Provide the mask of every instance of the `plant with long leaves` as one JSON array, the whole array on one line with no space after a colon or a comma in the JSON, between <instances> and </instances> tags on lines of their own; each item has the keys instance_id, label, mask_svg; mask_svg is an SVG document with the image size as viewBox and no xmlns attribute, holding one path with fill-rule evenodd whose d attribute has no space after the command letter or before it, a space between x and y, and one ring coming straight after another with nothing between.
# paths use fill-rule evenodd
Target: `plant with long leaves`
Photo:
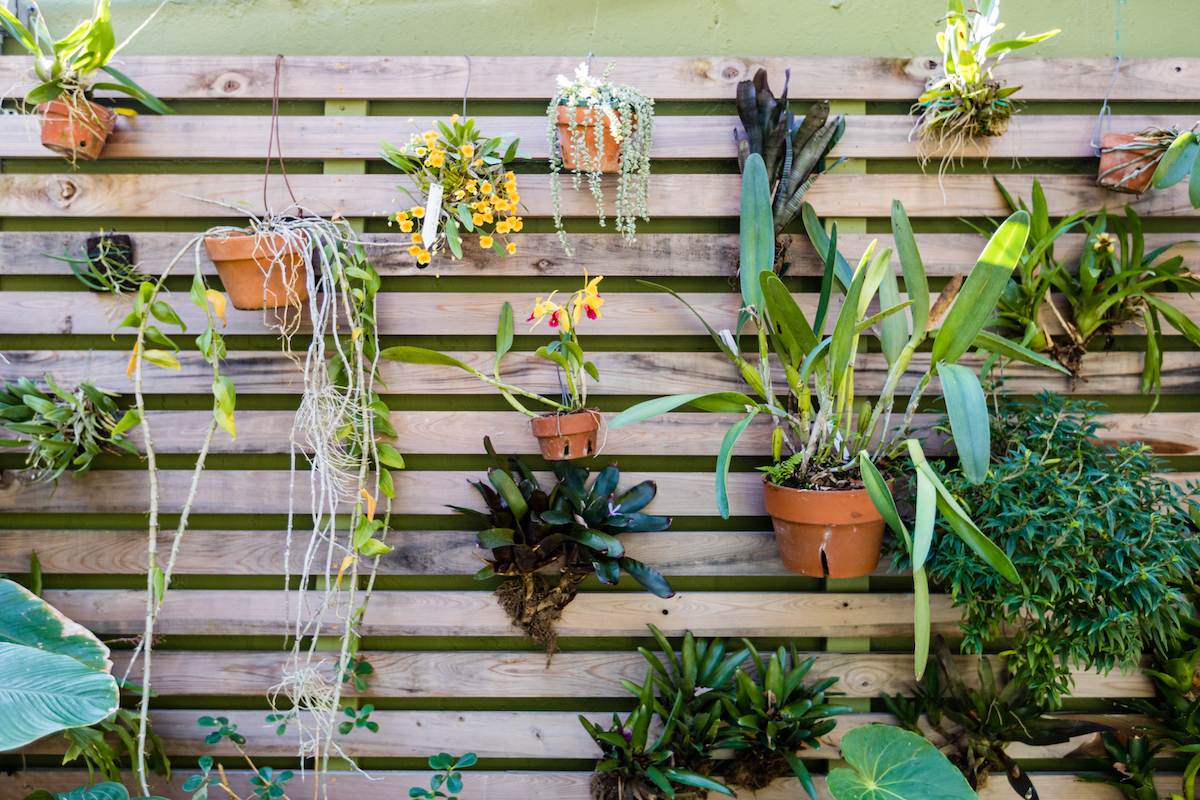
<instances>
[{"instance_id":1,"label":"plant with long leaves","mask_svg":"<svg viewBox=\"0 0 1200 800\"><path fill-rule=\"evenodd\" d=\"M1200 121L1189 130L1177 135L1159 161L1152 179L1153 185L1158 189L1164 189L1174 185L1189 177L1188 188L1188 197L1193 208L1200 208L1200 136L1196 133L1200 126Z\"/></svg>"},{"instance_id":2,"label":"plant with long leaves","mask_svg":"<svg viewBox=\"0 0 1200 800\"><path fill-rule=\"evenodd\" d=\"M976 485L957 467L943 471L945 485L990 540L1009 556L1020 580L1010 583L971 557L968 547L942 522L925 564L932 579L948 588L956 608L962 609L963 652L982 654L986 643L1013 632L1005 668L1038 704L1057 710L1072 688L1071 667L1107 671L1132 668L1140 662L1144 647L1163 648L1179 636L1190 608L1178 586L1200 567L1200 538L1186 512L1188 494L1160 474L1164 466L1147 445L1132 443L1106 444L1097 439L1101 426L1100 405L1043 392L1028 404L1000 398L991 420L992 459L989 480ZM907 566L907 553L897 553L897 567ZM944 419L938 430L948 434Z\"/></svg>"},{"instance_id":3,"label":"plant with long leaves","mask_svg":"<svg viewBox=\"0 0 1200 800\"><path fill-rule=\"evenodd\" d=\"M743 131L734 133L738 151L739 169L743 171L750 154L759 154L763 159L772 199L773 230L776 236L799 215L807 192L826 169L825 159L845 130L844 116L831 117L828 100L812 104L806 115L797 120L790 110L787 95L790 70L786 70L784 90L777 100L768 85L766 70L759 69L752 80L740 81L737 86L737 108ZM775 272L782 274L786 271L782 267Z\"/></svg>"},{"instance_id":4,"label":"plant with long leaves","mask_svg":"<svg viewBox=\"0 0 1200 800\"><path fill-rule=\"evenodd\" d=\"M945 30L938 33L937 42L943 56L943 76L931 78L912 110L918 117L916 128L922 147L922 164L928 159L927 151L935 146L947 148L941 166L941 172L964 148L966 141L974 137L1002 136L1017 108L1010 97L1022 87L1006 87L992 76L995 68L1009 52L1041 42L1060 33L1058 29L1035 35L994 42L993 38L1005 26L999 22L1000 0L984 0L977 9L964 6L962 0L949 0Z\"/></svg>"},{"instance_id":5,"label":"plant with long leaves","mask_svg":"<svg viewBox=\"0 0 1200 800\"><path fill-rule=\"evenodd\" d=\"M1037 351L1045 352L1078 377L1085 354L1094 340L1110 335L1117 326L1131 322L1142 324L1147 333L1147 349L1141 380L1141 393L1155 392L1151 411L1157 406L1162 384L1161 373L1164 347L1162 323L1164 319L1193 344L1200 345L1200 326L1157 293L1167 290L1192 292L1200 289L1200 276L1183 269L1183 255L1161 258L1179 242L1146 251L1141 219L1131 206L1125 206L1125 220L1102 209L1090 222L1082 211L1066 219L1081 222L1088 236L1076 272L1069 271L1054 259L1049 244L1066 230L1061 223L1051 229L1044 194L1035 178L1030 212L1034 234L1040 246L1027 249L1017 283L1012 279L1001 296L997 320L1012 331L1010 336ZM1051 303L1050 308L1066 332L1067 342L1052 341L1037 313L1051 288L1063 293L1069 308L1065 316ZM1026 210L1024 200L1015 200L1000 186L1011 208Z\"/></svg>"},{"instance_id":6,"label":"plant with long leaves","mask_svg":"<svg viewBox=\"0 0 1200 800\"><path fill-rule=\"evenodd\" d=\"M43 377L51 393L40 391L32 381L22 378L11 384L0 381L0 421L10 432L31 438L0 441L0 447L27 447L26 467L21 472L29 477L31 483L55 482L67 469L78 475L88 472L94 458L102 453L130 452L136 455L137 449L122 435L135 425L138 417L130 414L122 415L114 401L119 395L99 388L90 382L81 382L75 392L65 391L47 374Z\"/></svg>"},{"instance_id":7,"label":"plant with long leaves","mask_svg":"<svg viewBox=\"0 0 1200 800\"><path fill-rule=\"evenodd\" d=\"M958 767L974 790L979 791L986 785L989 772L994 769L1004 771L1014 791L1025 800L1037 800L1038 794L1027 773L1004 750L1010 743L1017 742L1033 746L1044 746L1064 743L1076 736L1108 730L1109 726L1093 721L1060 718L1046 715L1046 708L1020 680L1010 680L999 690L991 661L985 657L979 657L977 669L979 688L968 687L962 679L949 647L939 634L934 645L935 668L925 674L925 688L917 687L915 699L884 695L885 704L907 730L928 738ZM927 716L929 729L921 725L921 715Z\"/></svg>"},{"instance_id":8,"label":"plant with long leaves","mask_svg":"<svg viewBox=\"0 0 1200 800\"><path fill-rule=\"evenodd\" d=\"M1106 756L1094 756L1093 760L1106 770L1105 774L1099 775L1087 773L1077 775L1078 781L1108 785L1117 789L1129 800L1160 800L1155 780L1155 759L1161 754L1162 746L1151 743L1150 737L1142 735L1132 735L1125 741L1111 730L1100 733ZM1180 798L1175 794L1171 794L1171 799Z\"/></svg>"},{"instance_id":9,"label":"plant with long leaves","mask_svg":"<svg viewBox=\"0 0 1200 800\"><path fill-rule=\"evenodd\" d=\"M518 400L517 396L537 401L549 407L552 414L568 414L585 410L587 401L587 378L599 381L599 373L594 363L587 358L580 343L578 326L583 317L594 321L602 317L600 310L605 301L599 294L598 287L603 275L588 279L585 271L583 288L573 293L562 303L554 301L557 290L545 299L538 297L527 321L535 327L544 319L548 321L548 326L558 331L557 339L537 349L536 355L553 363L559 371L561 394L560 402L534 393L501 380L500 361L512 349L514 334L512 305L506 301L502 307L496 335L496 348L491 377L459 359L431 349L406 345L387 348L380 355L384 358L407 363L440 365L455 367L498 389L503 397L514 409L531 418L539 416Z\"/></svg>"},{"instance_id":10,"label":"plant with long leaves","mask_svg":"<svg viewBox=\"0 0 1200 800\"><path fill-rule=\"evenodd\" d=\"M141 284L151 280L151 276L139 270L133 260L132 244L128 235L101 232L100 236L88 237L81 257L72 256L69 249L64 247L64 256L42 254L46 257L68 263L72 272L85 286L94 291L120 295L126 292L136 291Z\"/></svg>"},{"instance_id":11,"label":"plant with long leaves","mask_svg":"<svg viewBox=\"0 0 1200 800\"><path fill-rule=\"evenodd\" d=\"M666 579L652 568L626 555L618 536L623 533L661 531L670 526L671 518L640 513L656 497L656 483L647 480L618 494L619 470L615 464L605 468L587 485L589 471L561 460L553 463L555 484L546 491L530 468L516 456L498 457L487 437L484 444L495 465L488 472L488 483L472 482L484 500L487 512L453 506L480 530L475 539L476 547L491 551L492 559L475 576L479 581L499 575L510 578L495 593L511 619L552 654L555 644L554 622L575 596L577 585L593 572L603 584L616 584L623 570L656 596L669 598L675 594ZM556 586L550 587L541 571L555 565L560 576Z\"/></svg>"},{"instance_id":12,"label":"plant with long leaves","mask_svg":"<svg viewBox=\"0 0 1200 800\"><path fill-rule=\"evenodd\" d=\"M922 397L935 376L940 378L963 470L974 483L985 480L990 449L986 402L979 380L969 368L955 363L976 347L1066 372L1060 365L983 329L1024 247L1030 220L1024 211L1015 212L991 238L966 281L953 280L932 305L925 271L906 212L898 201L893 204L893 231L909 297L902 303L889 249L875 255L873 244L853 270L838 252L836 225L828 237L810 206L804 205L803 216L809 235L826 266L817 310L811 324L779 277L772 273L773 241L765 167L760 156L750 155L743 182L741 252L742 307L735 330L717 332L704 323L721 352L734 363L757 398L735 391L670 396L639 403L611 420L611 430L689 405L708 411L744 414L724 436L717 461L716 504L722 517L729 516L727 480L732 450L740 435L760 413L773 418L772 460L780 462L785 444L796 460L786 485L802 488L845 488L863 482L879 512L913 555L917 616L916 672L924 670L929 638L928 593L924 564L939 511L984 562L1008 579L1016 580L1011 563L978 529L944 485L908 431ZM855 363L864 333L878 337L888 369L876 402L864 401L855 413ZM916 472L916 524L912 535L902 522L878 464L899 472L899 462L906 454ZM919 348L931 339L932 351L898 424L891 421L895 395ZM736 335L751 318L757 329L757 359L741 354ZM846 296L836 313L830 305L835 277ZM868 308L877 293L884 311L868 316ZM782 364L784 383L777 389L775 363ZM833 318L833 332L826 334L827 318ZM913 324L901 312L910 309Z\"/></svg>"},{"instance_id":13,"label":"plant with long leaves","mask_svg":"<svg viewBox=\"0 0 1200 800\"><path fill-rule=\"evenodd\" d=\"M714 748L735 750L734 762L725 772L731 783L757 791L791 769L809 796L816 800L817 794L809 772L797 754L803 748L820 748L820 738L836 728L835 716L851 712L852 708L827 702L827 697L837 694L826 692L839 678L829 676L808 687L803 681L815 662L816 656L801 661L794 644L788 653L782 646L765 661L750 641L743 639L756 671L754 678L740 666L734 672L734 692L722 694L721 701L730 724L719 731Z\"/></svg>"},{"instance_id":14,"label":"plant with long leaves","mask_svg":"<svg viewBox=\"0 0 1200 800\"><path fill-rule=\"evenodd\" d=\"M712 752L722 729L727 722L721 697L730 695L735 671L745 663L750 651L747 647L728 655L724 639L697 638L689 631L684 634L678 655L657 626L647 624L664 656L666 663L646 648L638 648L651 667L651 676L658 690L660 704L656 708L662 717L668 716L666 706L674 707L677 699L681 698L670 746L675 756L675 765L707 776L714 767ZM623 679L622 684L636 695L640 691L637 686Z\"/></svg>"},{"instance_id":15,"label":"plant with long leaves","mask_svg":"<svg viewBox=\"0 0 1200 800\"><path fill-rule=\"evenodd\" d=\"M679 792L689 786L734 797L734 792L722 784L701 774L678 766L672 744L684 698L682 694L676 696L669 712L663 713L663 705L654 696L655 682L652 674L648 674L642 686L628 686L638 698L638 704L623 722L615 712L612 726L606 730L579 715L580 722L602 751L602 756L592 780L592 797L601 800L674 800ZM657 712L662 717L663 725L656 738L650 740L650 729Z\"/></svg>"}]
</instances>

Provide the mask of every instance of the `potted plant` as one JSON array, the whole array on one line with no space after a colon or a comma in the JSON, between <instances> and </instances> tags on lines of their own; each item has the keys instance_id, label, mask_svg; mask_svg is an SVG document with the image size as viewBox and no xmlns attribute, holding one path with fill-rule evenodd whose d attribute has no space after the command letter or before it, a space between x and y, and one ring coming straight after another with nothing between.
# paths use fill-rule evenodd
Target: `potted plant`
<instances>
[{"instance_id":1,"label":"potted plant","mask_svg":"<svg viewBox=\"0 0 1200 800\"><path fill-rule=\"evenodd\" d=\"M453 259L462 259L462 236L466 233L476 234L480 248L493 250L502 257L515 253L516 243L508 240L507 235L521 231L524 222L517 212L520 200L514 171L505 169L513 160L524 156L519 152L520 138L515 138L504 148L501 137L488 138L475 128L475 121L453 114L448 125L439 121L433 129L411 136L409 142L398 148L385 141L381 143L383 159L412 178L418 196L414 196L406 187L396 187L415 203L406 211L398 211L389 216L389 225L396 223L402 232L412 236L408 252L417 259L418 268L427 266L435 255L448 249Z\"/></svg>"},{"instance_id":2,"label":"potted plant","mask_svg":"<svg viewBox=\"0 0 1200 800\"><path fill-rule=\"evenodd\" d=\"M605 468L587 486L588 471L561 461L553 463L555 483L546 491L534 474L518 457L497 457L488 438L483 441L496 466L488 471L488 484L472 482L483 498L488 512L452 506L479 527L475 546L491 552L491 559L474 577L480 581L500 575L510 579L496 589L496 596L511 620L552 655L556 640L555 623L564 608L575 598L577 584L593 572L603 584L615 584L623 570L659 598L675 595L666 579L654 569L628 556L617 538L622 533L666 530L671 522L670 518L640 513L657 495L654 481L646 481L618 494L619 470L615 464ZM552 587L541 574L548 568L557 568L559 581Z\"/></svg>"},{"instance_id":3,"label":"potted plant","mask_svg":"<svg viewBox=\"0 0 1200 800\"><path fill-rule=\"evenodd\" d=\"M1200 208L1200 138L1197 134L1200 124L1198 123L1189 130L1178 135L1168 148L1159 162L1152 179L1155 187L1159 189L1167 188L1181 181L1190 175L1188 190L1189 199L1193 208Z\"/></svg>"},{"instance_id":4,"label":"potted plant","mask_svg":"<svg viewBox=\"0 0 1200 800\"><path fill-rule=\"evenodd\" d=\"M999 22L1000 0L983 0L978 9L964 7L962 0L949 0L945 31L938 34L937 41L943 56L943 76L929 79L926 89L911 110L919 118L914 129L919 138L922 166L928 161L930 150L944 149L939 174L964 150L966 142L972 139L1004 135L1016 107L1010 97L1022 87L1006 87L992 76L994 69L1010 51L1038 43L1060 33L1057 29L1033 36L997 41L992 39L1004 26Z\"/></svg>"},{"instance_id":5,"label":"potted plant","mask_svg":"<svg viewBox=\"0 0 1200 800\"><path fill-rule=\"evenodd\" d=\"M649 219L648 197L650 176L650 155L653 132L654 101L632 87L615 84L608 79L615 62L611 62L601 78L590 76L588 61L576 68L574 79L558 75L558 87L547 108L551 193L556 231L567 254L573 255L562 221L559 175L563 168L573 173L573 189L580 189L582 175L587 174L589 187L596 200L600 224L605 225L601 173L618 173L614 227L630 242L635 240L636 218Z\"/></svg>"},{"instance_id":6,"label":"potted plant","mask_svg":"<svg viewBox=\"0 0 1200 800\"><path fill-rule=\"evenodd\" d=\"M871 245L855 270L836 251L836 226L828 237L809 205L802 213L811 240L826 265L818 307L811 324L772 267L774 261L770 206L762 158L751 154L743 181L741 255L742 307L735 332L753 318L757 329L756 363L742 355L735 333L706 325L718 348L735 364L757 399L741 392L690 394L655 399L632 406L609 422L613 428L647 419L683 406L743 415L724 437L717 460L716 499L721 516L729 516L727 477L732 449L741 433L760 413L773 418L772 460L779 464L785 444L791 452L787 463L763 482L770 509L779 510L781 522L820 525L824 535L811 543L809 557L784 562L793 570L838 577L866 574L876 565L884 521L914 552L914 580L918 588L918 654L922 648L921 630L927 629L924 563L938 510L988 564L1010 578L1015 575L1003 552L986 540L926 462L919 442L907 434L922 397L935 376L940 377L955 436L955 444L972 481L984 481L989 453L987 429L977 421L986 418L986 403L977 376L956 362L975 346L1066 372L1054 362L983 330L1028 235L1029 217L1023 210L1013 214L992 237L966 281L953 280L932 305L924 269L906 213L898 201L893 204L892 226L910 300L900 303L897 279L890 266L890 250L876 255ZM836 559L827 543L845 532L842 519L781 510L783 495L820 494L842 491L855 506L850 521L877 531L856 530L853 536L876 550L846 563ZM854 363L863 333L877 335L888 368L877 401L856 403ZM880 468L899 475L906 454L916 471L918 518L913 534L902 524ZM918 347L932 339L932 351L898 424L891 419L894 397ZM840 311L830 314L830 298L835 277L846 293ZM775 525L782 553L794 552L789 540L792 525ZM778 368L772 365L771 353L783 364L786 393L777 393ZM877 293L884 311L868 316L867 309ZM900 312L911 307L912 323ZM827 317L835 317L829 334Z\"/></svg>"},{"instance_id":7,"label":"potted plant","mask_svg":"<svg viewBox=\"0 0 1200 800\"><path fill-rule=\"evenodd\" d=\"M128 109L111 109L91 101L96 89L122 92L159 114L172 114L172 110L111 65L112 60L155 15L165 2L120 44L116 46L110 12L110 0L95 0L92 18L79 24L67 37L57 41L51 39L43 16L35 4L36 19L31 33L6 7L0 7L0 25L34 57L34 67L38 84L26 93L25 103L36 106L41 119L42 142L48 149L65 156L73 164L78 160L92 161L96 159L115 125L117 113L136 113ZM114 82L95 82L95 73L100 70L107 72Z\"/></svg>"},{"instance_id":8,"label":"potted plant","mask_svg":"<svg viewBox=\"0 0 1200 800\"><path fill-rule=\"evenodd\" d=\"M1169 129L1149 127L1136 134L1107 133L1101 138L1100 161L1097 185L1114 191L1139 195L1145 193L1151 186L1157 167L1170 146L1180 135L1178 128Z\"/></svg>"},{"instance_id":9,"label":"potted plant","mask_svg":"<svg viewBox=\"0 0 1200 800\"><path fill-rule=\"evenodd\" d=\"M829 101L813 103L805 116L798 119L791 114L787 94L790 70L786 70L785 87L777 100L768 85L766 70L759 69L753 79L738 82L736 106L744 131L735 134L738 150L739 169L744 172L747 159L754 152L763 158L767 176L776 242L776 274L786 274L788 267L786 242L779 238L784 228L799 215L805 195L819 177L827 171L825 159L845 130L845 120L841 115L830 118Z\"/></svg>"},{"instance_id":10,"label":"potted plant","mask_svg":"<svg viewBox=\"0 0 1200 800\"><path fill-rule=\"evenodd\" d=\"M538 349L535 354L552 362L561 370L560 378L563 394L561 402L532 393L500 380L499 365L502 358L511 348L513 341L513 312L509 302L503 305L498 326L496 352L493 364L493 377L489 377L464 362L434 350L412 346L399 346L386 349L379 354L384 358L413 364L436 364L456 367L499 389L508 403L531 419L531 426L545 458L552 461L575 459L593 455L598 452L597 438L601 417L597 409L587 407L587 377L599 380L597 368L586 357L579 342L578 325L584 316L592 320L601 318L600 308L605 301L598 293L599 275L589 280L585 272L585 285L561 304L555 301L556 291L545 299L538 297L528 321L535 327L545 318L550 328L558 330L558 339ZM551 412L539 415L527 409L514 395L538 401L552 408Z\"/></svg>"}]
</instances>

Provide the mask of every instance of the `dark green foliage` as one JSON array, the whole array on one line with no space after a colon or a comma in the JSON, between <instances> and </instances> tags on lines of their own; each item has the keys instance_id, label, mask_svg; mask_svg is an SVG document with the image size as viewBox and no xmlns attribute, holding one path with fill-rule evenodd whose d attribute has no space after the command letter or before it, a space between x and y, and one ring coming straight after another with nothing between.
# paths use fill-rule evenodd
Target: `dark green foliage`
<instances>
[{"instance_id":1,"label":"dark green foliage","mask_svg":"<svg viewBox=\"0 0 1200 800\"><path fill-rule=\"evenodd\" d=\"M136 736L138 732L139 722L137 711L119 708L111 718L89 727L67 728L62 735L70 743L62 763L67 764L81 758L89 772L89 781L95 781L95 771L99 770L101 776L104 780L118 783L122 781L121 769L131 767L137 750ZM164 750L161 738L147 726L147 756L156 773L170 779L171 772L170 761Z\"/></svg>"},{"instance_id":2,"label":"dark green foliage","mask_svg":"<svg viewBox=\"0 0 1200 800\"><path fill-rule=\"evenodd\" d=\"M272 767L262 767L257 770L255 775L250 778L250 782L254 788L252 790L253 796L261 800L274 800L285 796L285 785L295 774L289 770L284 770L276 776Z\"/></svg>"},{"instance_id":3,"label":"dark green foliage","mask_svg":"<svg viewBox=\"0 0 1200 800\"><path fill-rule=\"evenodd\" d=\"M1015 792L1027 800L1036 800L1038 796L1028 776L1004 750L1010 742L1019 742L1035 747L1066 742L1075 736L1107 730L1107 726L1087 721L1061 719L1045 715L1045 707L1039 703L1037 695L1019 680L1011 679L999 691L991 663L986 657L978 660L979 689L969 688L961 678L945 640L938 636L933 647L937 668L926 671L925 688L917 687L914 700L884 695L883 699L902 727L931 739L964 774L974 790L985 785L989 770L1003 770ZM932 736L917 723L926 714L933 731Z\"/></svg>"},{"instance_id":4,"label":"dark green foliage","mask_svg":"<svg viewBox=\"0 0 1200 800\"><path fill-rule=\"evenodd\" d=\"M202 774L189 776L182 786L183 791L192 793L192 800L207 800L209 786L217 786L221 783L219 778L209 777L214 764L214 759L210 756L202 756L198 761Z\"/></svg>"},{"instance_id":5,"label":"dark green foliage","mask_svg":"<svg viewBox=\"0 0 1200 800\"><path fill-rule=\"evenodd\" d=\"M1043 393L1031 404L1003 401L992 421L992 465L987 482L972 485L958 469L946 470L946 485L988 537L1009 555L1022 581L1009 583L978 561L964 543L941 523L927 563L931 576L948 587L962 613L963 652L982 653L986 641L997 639L1007 628L1016 629L1007 667L1015 682L1030 688L1032 701L1055 709L1071 687L1071 665L1108 670L1137 664L1145 641L1161 650L1178 635L1188 607L1178 586L1200 563L1197 533L1183 508L1183 491L1157 474L1164 467L1145 445L1128 443L1111 448L1096 441L1098 405ZM903 566L908 558L900 552L896 560Z\"/></svg>"},{"instance_id":6,"label":"dark green foliage","mask_svg":"<svg viewBox=\"0 0 1200 800\"><path fill-rule=\"evenodd\" d=\"M245 737L237 733L237 724L231 724L226 717L215 717L203 716L197 719L197 724L201 727L207 727L216 728L217 730L206 735L205 744L214 745L227 737L236 746L240 746L246 743Z\"/></svg>"},{"instance_id":7,"label":"dark green foliage","mask_svg":"<svg viewBox=\"0 0 1200 800\"><path fill-rule=\"evenodd\" d=\"M665 709L654 697L655 680L652 671L641 687L627 686L638 695L638 705L623 722L615 712L612 726L606 731L580 715L580 722L602 751L602 757L592 783L592 796L598 800L634 800L659 797L674 798L680 787L688 786L733 796L733 792L721 784L698 773L677 767L672 744L684 699L684 694L675 695L671 711L664 713ZM650 741L650 728L657 709L663 720L663 729L654 740Z\"/></svg>"},{"instance_id":8,"label":"dark green foliage","mask_svg":"<svg viewBox=\"0 0 1200 800\"><path fill-rule=\"evenodd\" d=\"M29 447L25 470L35 483L54 482L68 468L79 474L87 472L94 457L102 452L126 451L136 455L137 449L121 435L137 423L137 411L121 413L112 399L120 395L97 388L90 382L82 382L74 393L65 392L47 373L45 378L51 393L42 392L27 378L19 378L14 384L0 382L0 422L10 431L30 438L0 441L0 447Z\"/></svg>"},{"instance_id":9,"label":"dark green foliage","mask_svg":"<svg viewBox=\"0 0 1200 800\"><path fill-rule=\"evenodd\" d=\"M360 657L350 659L350 667L340 671L343 684L353 679L355 690L360 693L368 691L368 678L374 671L373 666L366 660ZM334 668L338 670L338 662L335 658Z\"/></svg>"},{"instance_id":10,"label":"dark green foliage","mask_svg":"<svg viewBox=\"0 0 1200 800\"><path fill-rule=\"evenodd\" d=\"M440 770L441 774L435 774L431 779L431 788L427 790L420 787L414 787L409 790L408 797L426 800L436 800L436 798L448 798L448 800L457 800L456 794L462 790L463 786L461 775L457 770L472 766L478 761L475 753L468 753L457 759L446 753L431 757L428 762L431 769ZM444 786L452 795L448 795L439 790Z\"/></svg>"},{"instance_id":11,"label":"dark green foliage","mask_svg":"<svg viewBox=\"0 0 1200 800\"><path fill-rule=\"evenodd\" d=\"M720 730L714 748L735 750L735 760L729 775L731 782L756 791L791 768L809 795L816 800L817 794L808 771L796 754L802 748L820 748L819 738L834 730L837 722L831 717L850 712L852 708L826 703L826 690L837 681L836 677L825 678L810 686L804 684L803 679L816 661L815 656L801 662L795 647L791 648L791 661L789 666L787 651L782 647L765 662L750 641L743 640L753 660L756 671L754 678L739 666L734 673L735 686L732 695L723 692L722 700L729 726Z\"/></svg>"},{"instance_id":12,"label":"dark green foliage","mask_svg":"<svg viewBox=\"0 0 1200 800\"><path fill-rule=\"evenodd\" d=\"M379 729L378 724L368 718L374 709L374 705L368 704L359 709L349 707L343 708L344 714L350 719L340 723L338 729L340 734L344 736L359 728L364 728L373 733L377 733Z\"/></svg>"},{"instance_id":13,"label":"dark green foliage","mask_svg":"<svg viewBox=\"0 0 1200 800\"><path fill-rule=\"evenodd\" d=\"M790 70L786 71L785 88L777 100L768 86L766 70L759 69L753 79L738 82L736 105L744 129L740 136L735 129L738 148L739 169L743 169L750 154L762 155L765 164L772 200L773 227L776 235L800 213L804 197L815 181L825 170L824 159L840 138L845 128L844 118L840 116L829 118L829 101L813 103L806 116L797 121L788 108L787 83L790 78Z\"/></svg>"},{"instance_id":14,"label":"dark green foliage","mask_svg":"<svg viewBox=\"0 0 1200 800\"><path fill-rule=\"evenodd\" d=\"M1106 775L1081 774L1077 776L1080 781L1105 784L1115 787L1130 800L1158 800L1159 796L1154 781L1155 770L1153 760L1162 748L1158 745L1151 745L1148 738L1140 735L1131 737L1126 745L1114 732L1104 731L1101 736L1108 758L1094 757L1108 771Z\"/></svg>"}]
</instances>

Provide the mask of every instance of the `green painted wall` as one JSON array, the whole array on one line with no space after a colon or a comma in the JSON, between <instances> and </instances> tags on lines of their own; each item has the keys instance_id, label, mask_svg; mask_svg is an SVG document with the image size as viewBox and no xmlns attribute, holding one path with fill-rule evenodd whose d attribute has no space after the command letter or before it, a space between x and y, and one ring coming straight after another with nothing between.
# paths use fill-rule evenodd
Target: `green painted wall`
<instances>
[{"instance_id":1,"label":"green painted wall","mask_svg":"<svg viewBox=\"0 0 1200 800\"><path fill-rule=\"evenodd\" d=\"M171 0L128 51L132 54L199 54L448 55L465 53L487 55L599 55L887 56L935 55L937 22L946 7L941 0L483 0ZM1060 28L1064 33L1033 51L1046 56L1194 56L1200 53L1200 9L1196 0L1005 0L1003 18L1014 33ZM42 0L53 31L65 31L90 11L92 0ZM112 0L119 37L129 33L160 0Z\"/></svg>"}]
</instances>

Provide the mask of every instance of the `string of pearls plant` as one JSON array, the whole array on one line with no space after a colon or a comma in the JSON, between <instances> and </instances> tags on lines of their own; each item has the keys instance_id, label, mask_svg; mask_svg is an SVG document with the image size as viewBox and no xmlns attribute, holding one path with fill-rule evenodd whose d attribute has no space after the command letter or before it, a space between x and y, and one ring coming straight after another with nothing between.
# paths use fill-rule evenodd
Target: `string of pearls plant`
<instances>
[{"instance_id":1,"label":"string of pearls plant","mask_svg":"<svg viewBox=\"0 0 1200 800\"><path fill-rule=\"evenodd\" d=\"M558 75L558 87L547 108L551 195L555 227L566 254L574 255L563 225L559 175L564 168L573 173L572 188L578 191L586 173L589 188L596 201L600 225L606 224L601 173L618 171L614 218L616 230L629 242L635 241L637 217L649 221L650 155L654 123L654 100L632 87L611 82L608 78L616 62L610 62L601 79L590 75L588 63L584 62L576 70L574 80ZM617 143L618 168L603 169L605 142L609 137Z\"/></svg>"}]
</instances>

